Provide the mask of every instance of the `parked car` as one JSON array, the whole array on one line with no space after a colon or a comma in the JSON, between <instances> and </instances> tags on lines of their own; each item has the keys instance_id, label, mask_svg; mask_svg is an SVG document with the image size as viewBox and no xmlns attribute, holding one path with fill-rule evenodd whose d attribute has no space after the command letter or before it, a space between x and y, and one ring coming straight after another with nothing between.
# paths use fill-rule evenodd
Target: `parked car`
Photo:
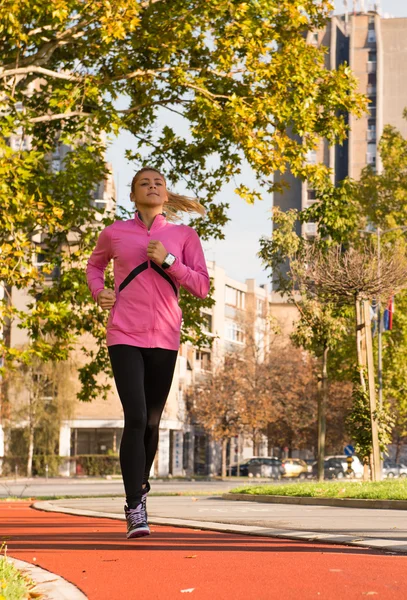
<instances>
[{"instance_id":1,"label":"parked car","mask_svg":"<svg viewBox=\"0 0 407 600\"><path fill-rule=\"evenodd\" d=\"M341 479L345 477L345 472L341 460L334 457L324 460L324 479ZM313 477L317 477L318 473L317 462L315 462L312 468L312 473Z\"/></svg>"},{"instance_id":2,"label":"parked car","mask_svg":"<svg viewBox=\"0 0 407 600\"><path fill-rule=\"evenodd\" d=\"M285 471L281 464L281 460L274 457L252 457L239 464L239 475L242 476L258 477L263 476L267 477L271 476L274 478L280 478ZM230 471L231 476L237 476L237 464L231 466ZM265 474L270 471L270 465L272 468L272 475ZM250 473L248 472L250 467Z\"/></svg>"},{"instance_id":3,"label":"parked car","mask_svg":"<svg viewBox=\"0 0 407 600\"><path fill-rule=\"evenodd\" d=\"M352 458L352 468L356 478L363 478L363 465L358 457L354 455ZM348 467L347 460L348 457L345 455L335 455L331 456L327 456L324 458L329 459L333 458L341 461L343 469L346 473Z\"/></svg>"},{"instance_id":4,"label":"parked car","mask_svg":"<svg viewBox=\"0 0 407 600\"><path fill-rule=\"evenodd\" d=\"M383 477L386 478L395 478L393 477L406 478L407 476L407 466L402 463L397 463L393 461L386 459L383 464Z\"/></svg>"},{"instance_id":5,"label":"parked car","mask_svg":"<svg viewBox=\"0 0 407 600\"><path fill-rule=\"evenodd\" d=\"M307 465L308 475L311 476L312 476L312 469L313 465L316 461L316 459L314 458L310 459L303 459L304 461Z\"/></svg>"},{"instance_id":6,"label":"parked car","mask_svg":"<svg viewBox=\"0 0 407 600\"><path fill-rule=\"evenodd\" d=\"M280 479L285 473L285 469L280 459L273 457L254 457L249 461L248 470L248 477L269 477L275 479Z\"/></svg>"},{"instance_id":7,"label":"parked car","mask_svg":"<svg viewBox=\"0 0 407 600\"><path fill-rule=\"evenodd\" d=\"M304 460L296 458L286 458L288 459L283 459L282 464L285 470L284 477L297 477L303 479L307 478L308 474L308 468L307 464Z\"/></svg>"},{"instance_id":8,"label":"parked car","mask_svg":"<svg viewBox=\"0 0 407 600\"><path fill-rule=\"evenodd\" d=\"M251 459L242 462L239 466L239 475L242 476L248 476L248 469L250 462ZM237 464L230 466L230 475L233 476L237 476ZM229 474L229 469L227 471Z\"/></svg>"}]
</instances>

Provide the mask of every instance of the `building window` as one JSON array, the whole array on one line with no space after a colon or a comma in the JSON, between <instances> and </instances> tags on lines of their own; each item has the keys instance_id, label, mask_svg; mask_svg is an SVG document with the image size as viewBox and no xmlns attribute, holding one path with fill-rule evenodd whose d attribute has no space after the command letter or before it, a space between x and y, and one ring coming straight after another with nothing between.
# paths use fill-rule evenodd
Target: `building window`
<instances>
[{"instance_id":1,"label":"building window","mask_svg":"<svg viewBox=\"0 0 407 600\"><path fill-rule=\"evenodd\" d=\"M367 154L366 161L368 165L375 165L376 163L376 155L377 153L376 148L376 144L370 143L368 143L367 148Z\"/></svg>"},{"instance_id":2,"label":"building window","mask_svg":"<svg viewBox=\"0 0 407 600\"><path fill-rule=\"evenodd\" d=\"M375 73L377 69L377 55L376 51L370 50L368 53L367 72L370 73Z\"/></svg>"},{"instance_id":3,"label":"building window","mask_svg":"<svg viewBox=\"0 0 407 600\"><path fill-rule=\"evenodd\" d=\"M368 75L367 94L371 96L375 96L376 95L377 87L377 76L375 72L373 73L368 73Z\"/></svg>"},{"instance_id":4,"label":"building window","mask_svg":"<svg viewBox=\"0 0 407 600\"><path fill-rule=\"evenodd\" d=\"M60 172L61 168L61 161L59 157L56 157L52 159L52 170L54 173L59 172Z\"/></svg>"},{"instance_id":5,"label":"building window","mask_svg":"<svg viewBox=\"0 0 407 600\"><path fill-rule=\"evenodd\" d=\"M315 45L317 45L319 41L319 39L318 32L312 32L310 38L310 44Z\"/></svg>"},{"instance_id":6,"label":"building window","mask_svg":"<svg viewBox=\"0 0 407 600\"><path fill-rule=\"evenodd\" d=\"M374 15L369 15L368 22L368 28L369 30L374 29L375 25L375 19Z\"/></svg>"},{"instance_id":7,"label":"building window","mask_svg":"<svg viewBox=\"0 0 407 600\"><path fill-rule=\"evenodd\" d=\"M369 103L368 106L369 114L372 119L368 119L371 120L372 120L376 118L376 97L375 95L373 96L368 96Z\"/></svg>"},{"instance_id":8,"label":"building window","mask_svg":"<svg viewBox=\"0 0 407 600\"><path fill-rule=\"evenodd\" d=\"M374 29L369 29L368 32L368 37L367 39L368 43L375 43L376 41L376 33Z\"/></svg>"},{"instance_id":9,"label":"building window","mask_svg":"<svg viewBox=\"0 0 407 600\"><path fill-rule=\"evenodd\" d=\"M242 328L238 323L231 321L226 321L225 326L225 338L227 341L244 344L244 332Z\"/></svg>"},{"instance_id":10,"label":"building window","mask_svg":"<svg viewBox=\"0 0 407 600\"><path fill-rule=\"evenodd\" d=\"M245 308L245 293L230 286L225 286L225 303L243 309Z\"/></svg>"},{"instance_id":11,"label":"building window","mask_svg":"<svg viewBox=\"0 0 407 600\"><path fill-rule=\"evenodd\" d=\"M317 154L316 150L310 150L307 152L306 159L307 163L310 164L316 164L317 160Z\"/></svg>"},{"instance_id":12,"label":"building window","mask_svg":"<svg viewBox=\"0 0 407 600\"><path fill-rule=\"evenodd\" d=\"M109 450L111 452L117 453L120 445L122 434L122 429L116 428L77 428L71 430L71 455L102 454L108 454Z\"/></svg>"},{"instance_id":13,"label":"building window","mask_svg":"<svg viewBox=\"0 0 407 600\"><path fill-rule=\"evenodd\" d=\"M204 322L203 325L203 330L207 332L212 332L212 315L204 313L202 316Z\"/></svg>"},{"instance_id":14,"label":"building window","mask_svg":"<svg viewBox=\"0 0 407 600\"><path fill-rule=\"evenodd\" d=\"M369 119L368 121L367 140L370 142L375 142L376 140L376 123L374 119Z\"/></svg>"},{"instance_id":15,"label":"building window","mask_svg":"<svg viewBox=\"0 0 407 600\"><path fill-rule=\"evenodd\" d=\"M307 195L306 204L305 208L310 208L316 202L317 202L315 190L311 189L307 189Z\"/></svg>"},{"instance_id":16,"label":"building window","mask_svg":"<svg viewBox=\"0 0 407 600\"><path fill-rule=\"evenodd\" d=\"M255 343L257 347L257 348L261 353L264 349L264 341L265 335L264 337L264 332L257 330L255 332Z\"/></svg>"},{"instance_id":17,"label":"building window","mask_svg":"<svg viewBox=\"0 0 407 600\"><path fill-rule=\"evenodd\" d=\"M210 371L211 369L211 355L209 351L206 351L198 350L197 349L195 358L196 362L196 366L199 370L204 371Z\"/></svg>"},{"instance_id":18,"label":"building window","mask_svg":"<svg viewBox=\"0 0 407 600\"><path fill-rule=\"evenodd\" d=\"M257 297L256 302L257 313L259 316L263 316L264 314L264 300Z\"/></svg>"},{"instance_id":19,"label":"building window","mask_svg":"<svg viewBox=\"0 0 407 600\"><path fill-rule=\"evenodd\" d=\"M235 306L237 305L237 297L236 293L237 291L236 289L226 285L225 290L225 303L228 304Z\"/></svg>"}]
</instances>

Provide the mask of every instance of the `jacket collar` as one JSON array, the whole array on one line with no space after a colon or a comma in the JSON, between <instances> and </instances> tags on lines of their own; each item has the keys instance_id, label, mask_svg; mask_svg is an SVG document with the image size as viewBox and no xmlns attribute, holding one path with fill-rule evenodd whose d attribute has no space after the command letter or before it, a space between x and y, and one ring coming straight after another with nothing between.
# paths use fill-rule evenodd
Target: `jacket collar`
<instances>
[{"instance_id":1,"label":"jacket collar","mask_svg":"<svg viewBox=\"0 0 407 600\"><path fill-rule=\"evenodd\" d=\"M164 212L156 215L150 228L150 232L151 231L157 230L163 227L167 224L166 213ZM146 229L148 228L141 218L137 210L134 217L134 221L137 226Z\"/></svg>"}]
</instances>

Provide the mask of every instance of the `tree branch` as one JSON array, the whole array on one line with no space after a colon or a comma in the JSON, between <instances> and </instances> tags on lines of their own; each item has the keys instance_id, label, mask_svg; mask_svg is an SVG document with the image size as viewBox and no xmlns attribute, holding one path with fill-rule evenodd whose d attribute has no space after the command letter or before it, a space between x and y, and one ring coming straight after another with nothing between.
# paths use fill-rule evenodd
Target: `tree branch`
<instances>
[{"instance_id":1,"label":"tree branch","mask_svg":"<svg viewBox=\"0 0 407 600\"><path fill-rule=\"evenodd\" d=\"M43 115L39 117L35 117L29 120L30 123L48 122L54 120L70 118L76 116L81 116L88 117L92 116L92 113L87 113L80 111L73 111L71 112L63 113L47 115Z\"/></svg>"},{"instance_id":2,"label":"tree branch","mask_svg":"<svg viewBox=\"0 0 407 600\"><path fill-rule=\"evenodd\" d=\"M0 79L17 75L25 75L31 73L36 73L53 77L54 78L66 80L75 80L82 81L84 77L75 75L71 73L66 73L53 71L36 65L31 65L31 66L16 68L8 70L3 70L0 66Z\"/></svg>"}]
</instances>

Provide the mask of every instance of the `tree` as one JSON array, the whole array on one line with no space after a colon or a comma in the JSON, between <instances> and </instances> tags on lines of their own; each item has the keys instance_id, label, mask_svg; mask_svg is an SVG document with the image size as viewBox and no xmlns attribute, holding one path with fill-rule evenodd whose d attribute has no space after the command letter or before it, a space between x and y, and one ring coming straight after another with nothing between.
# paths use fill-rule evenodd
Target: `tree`
<instances>
[{"instance_id":1,"label":"tree","mask_svg":"<svg viewBox=\"0 0 407 600\"><path fill-rule=\"evenodd\" d=\"M306 448L314 445L315 433L315 402L316 390L314 368L311 357L300 350L290 345L283 347L275 345L269 356L267 366L269 373L270 405L267 432L271 446L288 447L290 457L293 448Z\"/></svg>"},{"instance_id":2,"label":"tree","mask_svg":"<svg viewBox=\"0 0 407 600\"><path fill-rule=\"evenodd\" d=\"M38 359L16 371L8 371L7 376L7 382L10 395L13 399L8 416L8 425L10 429L23 423L26 425L23 429L27 476L32 477L33 461L34 455L41 454L48 458L58 453L59 435L61 423L66 419L72 419L75 396L72 390L72 384L74 373L74 365L68 361L50 362L44 363Z\"/></svg>"},{"instance_id":3,"label":"tree","mask_svg":"<svg viewBox=\"0 0 407 600\"><path fill-rule=\"evenodd\" d=\"M267 268L271 270L277 290L287 297L288 301L296 306L299 316L291 339L295 345L311 352L320 362L320 372L318 376L318 450L317 454L318 466L318 477L321 481L324 477L324 467L326 424L326 408L328 401L328 358L330 350L334 349L343 338L345 331L345 316L342 309L338 309L330 302L322 301L310 292L307 279L306 260L310 242L296 233L295 228L296 220L306 218L293 209L285 213L275 206L273 212L273 224L275 228L272 239L264 237L260 240L261 248L259 255ZM339 192L329 182L320 183L319 191L330 199ZM324 247L323 237L318 243Z\"/></svg>"},{"instance_id":4,"label":"tree","mask_svg":"<svg viewBox=\"0 0 407 600\"><path fill-rule=\"evenodd\" d=\"M30 339L30 348L21 356L3 345L7 365L18 359L23 363L37 356L42 360L65 360L82 332L89 332L97 342L97 349L88 351L88 362L80 371L83 401L107 390L98 386L97 372L110 370L102 333L106 319L95 306L91 306L83 275L83 263L95 241L95 211L89 205L89 191L105 176L103 136L126 130L134 136L135 147L127 155L137 166L148 163L163 170L172 186L181 183L206 204L207 218L190 221L202 238L223 237L222 228L226 221L227 204L214 199L222 185L240 174L242 163L249 162L265 192L275 189L271 174L288 166L296 176L319 175L324 168L306 164L305 156L321 135L333 142L343 140L347 132L345 113L361 114L366 102L356 91L356 81L347 65L331 71L324 66L325 50L306 44L305 33L323 26L333 6L326 0L279 0L232 2L228 0L174 0L170 2L137 0L83 4L77 0L40 1L5 0L0 28L1 49L0 88L1 106L0 137L0 169L2 176L0 191L0 247L4 258L0 277L7 291L13 286L24 289L35 299L25 315L5 299L2 312L3 323L19 318ZM61 267L60 277L44 286L41 275L33 266L32 256L38 246L46 249L50 267ZM204 303L185 297L193 318L186 316L184 334L196 339L193 323ZM58 174L49 169L52 153L61 142L71 148ZM261 196L240 182L236 192L250 203ZM158 129L158 116L166 113L178 122L171 127L166 119ZM20 144L11 148L6 141L18 131ZM50 330L55 334L51 345L45 336ZM187 134L180 135L180 123L186 124ZM198 335L197 344L206 341Z\"/></svg>"},{"instance_id":5,"label":"tree","mask_svg":"<svg viewBox=\"0 0 407 600\"><path fill-rule=\"evenodd\" d=\"M189 390L188 394L189 398L190 414L194 422L199 423L214 441L222 442L222 477L226 477L227 449L227 442L242 431L242 418L241 407L242 397L244 393L240 381L242 366L236 354L229 354L224 357L224 363L218 366L202 381Z\"/></svg>"}]
</instances>

